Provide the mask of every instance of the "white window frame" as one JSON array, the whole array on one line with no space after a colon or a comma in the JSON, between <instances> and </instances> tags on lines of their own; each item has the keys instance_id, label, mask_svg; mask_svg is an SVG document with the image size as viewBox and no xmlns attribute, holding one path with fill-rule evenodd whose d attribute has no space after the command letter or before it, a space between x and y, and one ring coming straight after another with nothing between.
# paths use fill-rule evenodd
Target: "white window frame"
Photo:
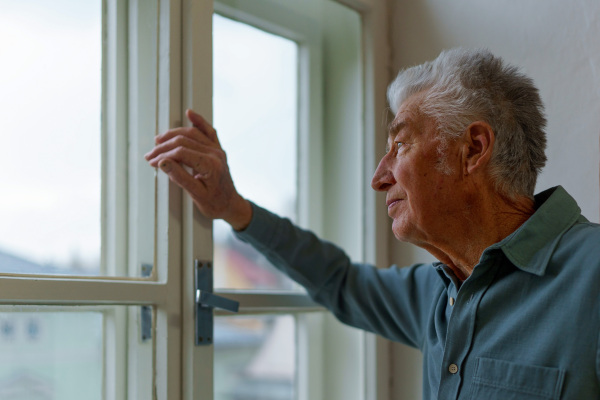
<instances>
[{"instance_id":1,"label":"white window frame","mask_svg":"<svg viewBox=\"0 0 600 400\"><path fill-rule=\"evenodd\" d=\"M212 347L195 347L193 337L193 259L212 259L212 242L210 225L195 209L190 199L163 174L158 174L156 181L155 259L153 275L149 278L117 277L122 273L137 267L137 260L123 244L135 240L136 234L127 223L127 200L110 201L103 211L106 249L102 264L111 277L32 276L0 273L1 304L72 306L149 305L154 307L152 342L154 346L151 392L154 399L212 399ZM156 133L184 124L184 108L191 107L205 115L212 115L212 75L210 57L213 4L213 0L158 0L157 96ZM363 25L363 88L364 94L362 174L368 183L377 158L383 152L376 134L382 130L380 118L385 112L385 86L388 81L387 2L383 0L340 0L361 14ZM107 27L108 64L103 65L106 102L104 126L115 136L107 135L103 146L116 157L109 161L103 180L106 184L105 191L113 196L128 192L131 182L120 178L119 171L129 167L127 154L123 154L125 136L118 134L133 128L126 112L127 101L118 92L129 85L123 64L128 58L124 45L117 40L122 24L115 22L124 15L120 12L126 2L115 0L104 0L104 9L113 25ZM357 381L359 390L351 397L360 400L389 398L387 343L370 335L346 330L350 341L359 351L359 366L352 371L338 370L346 381ZM119 331L106 337L107 359L116 363L105 370L105 398L110 399L136 398L142 389L132 387L132 373L120 362L127 348L131 359L136 323L124 313L106 316L108 323L130 323L129 335ZM387 225L385 215L374 206L377 196L365 193L358 205L364 212L361 226L363 231L362 258L379 266L387 263L387 235L382 233ZM314 310L314 306L305 296L293 294L226 294L241 301L243 312L257 313L276 304L280 311ZM311 390L300 389L300 399L338 399L342 392L331 387L336 383L326 370L317 371L310 376L301 377L301 385ZM343 331L328 317L308 313L301 320L326 318L324 337L306 328L309 323L300 322L299 342L303 343L324 340ZM312 354L300 359L301 364L316 364ZM323 185L317 181L306 189L317 193ZM317 153L321 148L309 142L300 144ZM311 213L316 221L321 221L322 211ZM312 384L329 386L321 393ZM135 7L139 0L129 0L129 7ZM316 169L323 166L311 163Z\"/></svg>"},{"instance_id":2,"label":"white window frame","mask_svg":"<svg viewBox=\"0 0 600 400\"><path fill-rule=\"evenodd\" d=\"M333 318L329 316L325 322L324 339L330 338L331 344L342 343L350 343L352 348L358 349L354 358L350 357L350 361L359 361L350 363L338 362L334 373L329 372L316 366L322 366L321 357L317 362L315 353L319 352L309 353L305 358L300 360L301 365L311 364L312 375L299 375L299 399L309 398L314 399L322 398L333 399L341 398L348 399L366 399L385 398L388 392L387 387L389 383L386 377L388 370L388 360L384 358L388 354L385 341L378 340L372 335L354 332L346 328L341 328L333 322ZM191 40L186 40L184 35L184 45L185 51L188 55L193 54L194 45L199 58L192 57L191 63L186 76L194 83L194 78L190 77L192 71L197 72L204 67L204 85L199 84L197 88L184 83L184 91L189 91L184 96L187 104L191 104L192 108L199 110L203 115L211 115L211 106L210 97L206 94L206 88L210 87L211 74L210 66L201 64L206 60L205 54L211 51L205 50L203 55L201 48L209 49L211 45L208 41L202 44ZM274 308L281 307L289 311L303 311L302 307L297 306L293 307L286 295L244 294L220 290L220 294L234 298L242 303L242 311L250 313L257 313L267 310L272 312ZM377 157L373 154L366 154L375 148L375 143L366 138L376 130L374 114L382 115L385 108L379 110L375 107L386 103L382 102L371 107L365 107L364 113L364 126L366 134L363 139L364 147L364 153L358 156L358 162L365 162L361 167L363 172L358 174L364 177L369 176L366 182L370 182L370 176L374 168L374 161ZM300 143L301 152L300 163L301 167L300 178L301 185L308 180L302 178L308 176L319 176L323 168L321 153L316 164L312 158L311 163L303 163L302 152L308 155L310 151L319 153L323 150L319 145L323 142L321 137L316 138L301 134L300 139L309 141ZM303 36L289 29L283 30L275 24L269 26L259 19L253 21L244 11L228 9L221 4L216 7L218 11L229 11L228 16L235 16L247 23L253 23L261 28L297 41L302 43ZM373 28L378 25L374 20L382 19L385 12L382 2L372 2L368 3L357 1L351 4L345 3L358 11L362 14L363 23ZM194 215L194 222L188 226L186 236L191 238L198 237L198 239L190 242L202 242L207 244L204 254L209 258L212 251L207 232L202 232L202 219L198 214L189 200L187 215ZM208 387L212 387L212 376L209 372L205 372L202 366L197 366L196 370L191 370L187 379L191 380L199 375L206 378L203 383L197 382L198 386L196 392L201 398L212 399L212 393L206 393ZM381 68L375 71L375 61L371 58L362 66L365 80L364 85L365 94L369 92L367 97L375 97L372 92L373 82L382 80L376 73L381 72ZM314 221L301 221L320 233L321 227L316 228L322 219L322 209L316 212L306 213L302 211L307 209L304 201L310 197L300 198L300 215L314 215ZM205 17L199 24L200 12L191 18L192 22L187 29L201 29L206 30L210 23L207 17L211 10L209 5L204 9ZM300 318L299 334L300 346L312 334L315 342L314 332L307 328L306 321L317 318L311 316ZM368 252L368 257L373 259L377 253L372 247L372 242L363 239L362 245L364 253L359 255L365 257ZM358 216L366 203L373 204L374 200L368 194L363 198L358 193ZM370 33L363 33L363 43L367 42L372 43L376 40L383 40L384 35ZM197 357L209 364L212 360L213 355L211 349L204 349L202 354ZM340 347L337 352L329 355L331 359L341 360L350 353ZM367 228L368 223L363 221L360 226L374 232L375 221ZM302 166L311 165L316 169L310 172L302 170ZM198 38L199 32L189 32L190 37ZM186 265L191 266L193 258L188 255ZM308 58L313 62L321 63L318 57ZM323 182L315 182L315 187L321 189ZM366 50L363 55L371 57L373 52ZM309 118L312 124L322 119L319 118ZM320 111L321 105L315 110L311 110L316 116ZM312 133L320 131L320 127L312 127ZM188 249L187 254L194 253L189 242ZM184 339L184 348L191 339ZM348 382L357 382L356 386L348 385ZM312 81L311 85L319 85L322 83ZM304 64L299 73L303 73L302 68L310 68ZM185 330L191 335L191 328L186 328ZM191 277L191 270L184 274ZM370 78L366 78L366 73L372 74ZM300 92L309 88L301 87ZM189 217L183 221L192 221ZM303 112L310 112L306 107ZM188 10L185 14L192 15ZM356 157L351 162L357 162ZM367 187L362 187L363 193ZM311 307L308 302L305 307ZM311 388L310 393L305 388ZM304 114L300 111L301 119ZM190 386L184 383L185 388ZM372 168L366 168L368 164ZM376 257L380 260L384 257ZM343 336L346 340L340 340ZM203 94L201 88L205 89ZM287 303L287 307L282 305ZM187 354L188 350L183 351Z\"/></svg>"}]
</instances>

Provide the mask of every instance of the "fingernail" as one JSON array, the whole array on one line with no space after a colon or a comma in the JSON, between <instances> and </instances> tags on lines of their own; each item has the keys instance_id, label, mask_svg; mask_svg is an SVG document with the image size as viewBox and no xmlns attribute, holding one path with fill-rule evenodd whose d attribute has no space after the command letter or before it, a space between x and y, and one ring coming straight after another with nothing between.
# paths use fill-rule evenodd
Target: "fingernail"
<instances>
[{"instance_id":1,"label":"fingernail","mask_svg":"<svg viewBox=\"0 0 600 400\"><path fill-rule=\"evenodd\" d=\"M170 172L172 168L172 164L168 160L164 160L159 163L159 166L162 171L166 173Z\"/></svg>"}]
</instances>

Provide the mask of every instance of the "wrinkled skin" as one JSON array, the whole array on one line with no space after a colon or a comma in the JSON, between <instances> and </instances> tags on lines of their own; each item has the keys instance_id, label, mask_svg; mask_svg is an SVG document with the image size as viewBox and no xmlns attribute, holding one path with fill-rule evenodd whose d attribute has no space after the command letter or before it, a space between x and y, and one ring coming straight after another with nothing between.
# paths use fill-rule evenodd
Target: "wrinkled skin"
<instances>
[{"instance_id":1,"label":"wrinkled skin","mask_svg":"<svg viewBox=\"0 0 600 400\"><path fill-rule=\"evenodd\" d=\"M159 168L168 175L171 180L188 192L201 213L211 219L223 219L232 225L233 229L240 230L247 226L251 218L251 205L241 197L235 188L230 174L226 155L219 142L216 131L203 117L188 109L186 115L194 127L183 127L171 129L155 138L156 146L144 156L151 166ZM183 166L189 167L193 173L188 172Z\"/></svg>"}]
</instances>

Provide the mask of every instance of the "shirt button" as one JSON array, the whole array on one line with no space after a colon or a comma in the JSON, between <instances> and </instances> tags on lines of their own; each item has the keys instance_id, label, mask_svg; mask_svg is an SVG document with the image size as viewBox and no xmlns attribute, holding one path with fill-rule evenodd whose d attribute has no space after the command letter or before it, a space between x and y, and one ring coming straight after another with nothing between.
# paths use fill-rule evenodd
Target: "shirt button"
<instances>
[{"instance_id":1,"label":"shirt button","mask_svg":"<svg viewBox=\"0 0 600 400\"><path fill-rule=\"evenodd\" d=\"M455 300L452 296L451 298L450 296L449 301L450 306L454 306L455 302Z\"/></svg>"},{"instance_id":2,"label":"shirt button","mask_svg":"<svg viewBox=\"0 0 600 400\"><path fill-rule=\"evenodd\" d=\"M458 371L458 366L455 364L450 364L449 368L448 369L451 374L456 374Z\"/></svg>"}]
</instances>

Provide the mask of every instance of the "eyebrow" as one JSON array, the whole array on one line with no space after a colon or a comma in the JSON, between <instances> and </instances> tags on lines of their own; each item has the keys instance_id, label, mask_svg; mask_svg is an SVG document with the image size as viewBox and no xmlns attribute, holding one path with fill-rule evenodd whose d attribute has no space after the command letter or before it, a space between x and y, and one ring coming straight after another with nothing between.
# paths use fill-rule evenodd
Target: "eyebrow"
<instances>
[{"instance_id":1,"label":"eyebrow","mask_svg":"<svg viewBox=\"0 0 600 400\"><path fill-rule=\"evenodd\" d=\"M394 119L388 126L388 136L391 137L396 135L400 130L404 128L406 124L406 120L400 120Z\"/></svg>"}]
</instances>

